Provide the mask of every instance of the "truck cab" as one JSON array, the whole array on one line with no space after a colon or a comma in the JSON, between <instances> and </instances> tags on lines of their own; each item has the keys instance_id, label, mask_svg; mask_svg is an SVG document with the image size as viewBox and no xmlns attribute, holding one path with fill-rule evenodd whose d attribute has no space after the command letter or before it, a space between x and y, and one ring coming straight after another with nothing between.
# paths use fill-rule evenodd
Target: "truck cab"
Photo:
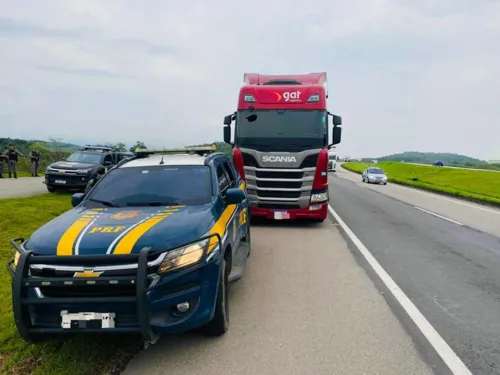
<instances>
[{"instance_id":1,"label":"truck cab","mask_svg":"<svg viewBox=\"0 0 500 375\"><path fill-rule=\"evenodd\" d=\"M328 215L328 149L341 142L341 117L327 111L327 80L326 73L317 73L293 75L266 75L247 73L244 76L244 85L240 88L237 110L224 118L224 141L233 146L233 160L240 174L246 180L248 196L251 202L251 215L274 219L304 219L322 222ZM231 126L234 122L234 142L232 141ZM329 120L330 116L334 128L330 131Z\"/></svg>"}]
</instances>

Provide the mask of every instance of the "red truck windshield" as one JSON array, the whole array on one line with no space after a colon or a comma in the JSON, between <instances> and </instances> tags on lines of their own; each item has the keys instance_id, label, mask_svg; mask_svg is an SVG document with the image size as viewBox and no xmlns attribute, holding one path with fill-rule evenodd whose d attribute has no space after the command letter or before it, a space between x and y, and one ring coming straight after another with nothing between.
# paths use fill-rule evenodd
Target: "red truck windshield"
<instances>
[{"instance_id":1,"label":"red truck windshield","mask_svg":"<svg viewBox=\"0 0 500 375\"><path fill-rule=\"evenodd\" d=\"M300 151L313 148L321 148L325 146L327 138L326 114L326 110L256 110L253 112L256 116L255 121L248 121L247 116L251 113L247 110L243 110L237 112L235 140L237 147L250 148L262 151Z\"/></svg>"}]
</instances>

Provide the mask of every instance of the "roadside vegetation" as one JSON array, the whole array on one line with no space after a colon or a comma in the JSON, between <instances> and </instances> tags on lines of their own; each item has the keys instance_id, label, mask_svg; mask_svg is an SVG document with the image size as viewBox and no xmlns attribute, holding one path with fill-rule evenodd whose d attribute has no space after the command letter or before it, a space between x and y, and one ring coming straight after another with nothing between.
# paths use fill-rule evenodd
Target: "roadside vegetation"
<instances>
[{"instance_id":1,"label":"roadside vegetation","mask_svg":"<svg viewBox=\"0 0 500 375\"><path fill-rule=\"evenodd\" d=\"M425 152L407 151L409 152L398 153L376 158L364 158L359 161L364 162L372 162L372 160L376 160L379 162L386 162L388 161L401 162L423 164L431 165L438 160L443 162L445 166L449 166L473 169L500 170L500 164L489 163L486 161L464 155L452 153L435 153Z\"/></svg>"},{"instance_id":2,"label":"roadside vegetation","mask_svg":"<svg viewBox=\"0 0 500 375\"><path fill-rule=\"evenodd\" d=\"M0 199L0 263L0 297L3 302L0 306L0 374L25 375L114 375L120 373L130 358L141 349L142 342L135 336L110 336L102 335L80 336L66 336L59 340L34 345L26 343L18 334L13 318L11 303L11 278L6 269L5 264L12 259L14 253L10 243L11 239L17 237L27 238L33 232L41 226L71 208L71 194L57 193L20 198L6 199Z\"/></svg>"},{"instance_id":3,"label":"roadside vegetation","mask_svg":"<svg viewBox=\"0 0 500 375\"><path fill-rule=\"evenodd\" d=\"M476 201L500 205L500 173L485 171L425 166L394 162L382 162L375 164L356 162L357 163L348 162L341 165L346 169L361 174L368 166L381 167L387 175L390 182L401 184Z\"/></svg>"}]
</instances>

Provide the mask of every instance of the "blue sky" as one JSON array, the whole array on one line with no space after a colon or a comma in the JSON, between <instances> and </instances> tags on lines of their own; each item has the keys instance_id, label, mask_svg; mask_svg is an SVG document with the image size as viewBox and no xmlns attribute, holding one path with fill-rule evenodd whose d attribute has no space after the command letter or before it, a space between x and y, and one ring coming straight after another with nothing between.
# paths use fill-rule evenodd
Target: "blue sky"
<instances>
[{"instance_id":1,"label":"blue sky","mask_svg":"<svg viewBox=\"0 0 500 375\"><path fill-rule=\"evenodd\" d=\"M343 117L343 142L338 148L340 155L375 156L408 150L462 153L484 159L500 159L500 76L497 71L500 64L500 3L490 0L349 0L319 0L313 1L285 0L241 2L227 0L143 1L104 1L24 0L19 2L0 0L0 137L43 138L55 137L78 143L143 141L149 146L174 146L222 140L222 118L235 110L244 72L277 73L300 73L327 71L329 80L329 110Z\"/></svg>"}]
</instances>

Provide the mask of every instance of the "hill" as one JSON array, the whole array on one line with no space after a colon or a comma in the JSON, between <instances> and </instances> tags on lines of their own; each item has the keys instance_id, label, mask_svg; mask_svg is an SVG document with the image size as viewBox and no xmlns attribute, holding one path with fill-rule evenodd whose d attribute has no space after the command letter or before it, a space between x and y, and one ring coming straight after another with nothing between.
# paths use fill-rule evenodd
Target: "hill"
<instances>
[{"instance_id":1,"label":"hill","mask_svg":"<svg viewBox=\"0 0 500 375\"><path fill-rule=\"evenodd\" d=\"M38 140L29 140L6 138L0 138L0 151L4 151L7 150L10 144L14 144L17 150L21 152L26 154L30 152L31 148L34 146L48 150L50 150L55 147L59 150L63 152L71 152L77 150L81 148L81 146L69 143L62 142L57 140L46 141Z\"/></svg>"},{"instance_id":2,"label":"hill","mask_svg":"<svg viewBox=\"0 0 500 375\"><path fill-rule=\"evenodd\" d=\"M474 158L465 155L450 153L430 153L422 152L410 151L386 156L376 159L382 161L402 161L416 163L433 163L437 160L441 160L444 164L456 164L475 163L473 164L482 163L486 163L486 161Z\"/></svg>"},{"instance_id":3,"label":"hill","mask_svg":"<svg viewBox=\"0 0 500 375\"><path fill-rule=\"evenodd\" d=\"M490 164L486 161L460 154L450 153L431 153L423 152L410 151L406 152L393 154L377 158L363 158L363 161L368 162L372 160L378 160L379 162L386 161L392 161L399 162L403 161L409 163L431 164L438 160L442 161L445 165L452 166L480 169L487 169L498 170L500 169L500 165Z\"/></svg>"}]
</instances>

